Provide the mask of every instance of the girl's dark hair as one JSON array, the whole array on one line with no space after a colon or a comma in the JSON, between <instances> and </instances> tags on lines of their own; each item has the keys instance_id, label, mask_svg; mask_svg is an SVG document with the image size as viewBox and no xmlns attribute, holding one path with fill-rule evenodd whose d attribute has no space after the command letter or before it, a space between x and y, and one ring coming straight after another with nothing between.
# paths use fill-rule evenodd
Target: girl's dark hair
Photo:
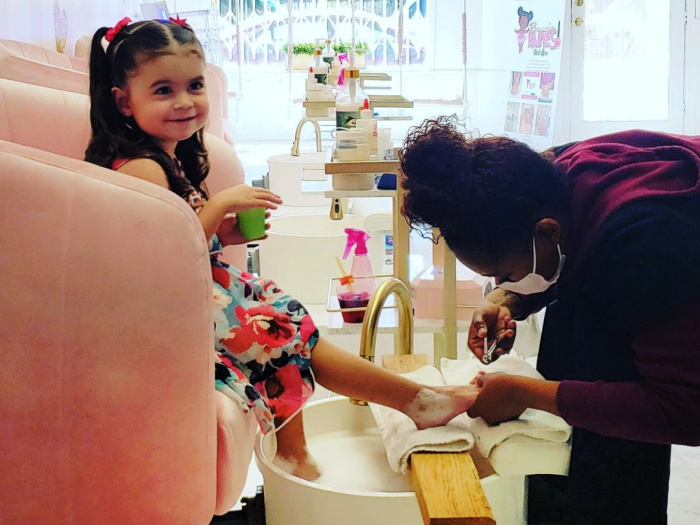
<instances>
[{"instance_id":1,"label":"girl's dark hair","mask_svg":"<svg viewBox=\"0 0 700 525\"><path fill-rule=\"evenodd\" d=\"M490 261L513 253L517 250L529 250L535 225L541 218L549 217L564 221L570 194L563 173L552 163L524 144L504 137L467 138L460 130L460 123L456 116L428 120L410 130L400 150L400 165L404 175L402 187L406 192L402 212L414 229L421 224L437 227L450 248L458 255L476 254Z\"/></svg>"},{"instance_id":2,"label":"girl's dark hair","mask_svg":"<svg viewBox=\"0 0 700 525\"><path fill-rule=\"evenodd\" d=\"M184 181L178 174L178 168L175 161L155 143L151 137L140 129L133 118L124 116L119 110L112 94L112 87L125 88L129 74L145 60L173 53L177 46L188 45L204 60L203 49L192 29L169 21L148 20L127 25L118 32L105 51L102 46L102 39L110 28L98 28L92 39L90 59L90 117L93 135L86 151L85 160L110 169L117 158L133 159L138 158L150 158L162 166L172 190L182 196L188 194L190 184L202 192L200 185L209 173L208 153L203 140L203 130L198 131L189 138L178 143L175 154L188 181Z\"/></svg>"}]
</instances>

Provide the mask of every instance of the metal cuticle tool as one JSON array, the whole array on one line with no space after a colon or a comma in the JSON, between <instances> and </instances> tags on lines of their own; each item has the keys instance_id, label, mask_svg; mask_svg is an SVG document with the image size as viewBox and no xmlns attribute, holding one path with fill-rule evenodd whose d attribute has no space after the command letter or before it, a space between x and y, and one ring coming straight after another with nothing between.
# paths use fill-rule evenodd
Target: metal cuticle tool
<instances>
[{"instance_id":1,"label":"metal cuticle tool","mask_svg":"<svg viewBox=\"0 0 700 525\"><path fill-rule=\"evenodd\" d=\"M482 360L484 364L490 364L493 359L493 355L501 340L500 336L497 337L487 349L487 337L484 338L484 347L485 351Z\"/></svg>"}]
</instances>

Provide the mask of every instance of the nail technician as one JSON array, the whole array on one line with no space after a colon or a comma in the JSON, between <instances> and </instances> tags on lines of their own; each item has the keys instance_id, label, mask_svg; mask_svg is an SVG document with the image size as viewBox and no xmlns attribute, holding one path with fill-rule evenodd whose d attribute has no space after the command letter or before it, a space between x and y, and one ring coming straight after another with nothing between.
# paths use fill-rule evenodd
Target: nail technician
<instances>
[{"instance_id":1,"label":"nail technician","mask_svg":"<svg viewBox=\"0 0 700 525\"><path fill-rule=\"evenodd\" d=\"M406 195L403 212L412 225L425 224L438 228L459 261L482 275L493 276L498 284L475 313L469 333L469 347L478 358L484 359L484 340L501 339L491 361L512 348L516 320L547 307L538 357L538 368L547 381L490 373L479 378L483 388L469 414L493 424L516 417L529 407L558 414L574 427L570 468L565 495L566 524L666 524L671 443L700 446L700 138L636 130L606 135L538 153L521 143L502 137L466 138L454 117L442 117L412 129L402 146L401 159Z\"/></svg>"}]
</instances>

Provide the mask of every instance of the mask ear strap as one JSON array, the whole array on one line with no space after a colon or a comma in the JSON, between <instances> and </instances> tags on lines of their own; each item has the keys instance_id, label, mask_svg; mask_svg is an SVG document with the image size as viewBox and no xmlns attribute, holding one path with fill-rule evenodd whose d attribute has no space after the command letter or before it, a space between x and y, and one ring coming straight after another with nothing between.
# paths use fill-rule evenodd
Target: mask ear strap
<instances>
[{"instance_id":1,"label":"mask ear strap","mask_svg":"<svg viewBox=\"0 0 700 525\"><path fill-rule=\"evenodd\" d=\"M536 252L535 241L535 237L534 234L532 238L533 256L533 266L532 273L536 273Z\"/></svg>"}]
</instances>

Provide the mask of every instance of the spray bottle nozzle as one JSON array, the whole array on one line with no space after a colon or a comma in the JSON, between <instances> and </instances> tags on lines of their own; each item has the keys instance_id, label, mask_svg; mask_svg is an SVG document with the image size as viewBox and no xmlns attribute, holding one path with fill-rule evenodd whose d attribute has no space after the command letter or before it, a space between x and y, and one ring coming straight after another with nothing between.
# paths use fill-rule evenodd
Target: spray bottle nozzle
<instances>
[{"instance_id":1,"label":"spray bottle nozzle","mask_svg":"<svg viewBox=\"0 0 700 525\"><path fill-rule=\"evenodd\" d=\"M347 258L353 245L355 246L355 255L367 255L368 253L366 242L371 236L365 231L353 228L345 228L345 232L347 235L347 244L343 255L343 259Z\"/></svg>"},{"instance_id":2,"label":"spray bottle nozzle","mask_svg":"<svg viewBox=\"0 0 700 525\"><path fill-rule=\"evenodd\" d=\"M366 98L364 100L363 108L361 109L366 110L367 110L371 109L369 104L369 100L370 99Z\"/></svg>"}]
</instances>

